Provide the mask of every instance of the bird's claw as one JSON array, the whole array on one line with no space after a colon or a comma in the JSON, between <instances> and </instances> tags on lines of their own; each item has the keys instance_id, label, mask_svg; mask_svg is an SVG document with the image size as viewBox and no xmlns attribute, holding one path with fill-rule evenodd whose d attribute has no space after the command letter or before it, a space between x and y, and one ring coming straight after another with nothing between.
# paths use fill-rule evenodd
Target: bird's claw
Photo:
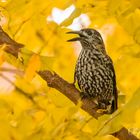
<instances>
[{"instance_id":1,"label":"bird's claw","mask_svg":"<svg viewBox=\"0 0 140 140\"><path fill-rule=\"evenodd\" d=\"M108 111L105 109L97 109L97 111L96 112L100 114L106 113Z\"/></svg>"},{"instance_id":2,"label":"bird's claw","mask_svg":"<svg viewBox=\"0 0 140 140\"><path fill-rule=\"evenodd\" d=\"M104 104L100 105L102 104L98 105L97 113L102 114L106 113L104 114L110 114L111 112L111 105L107 105L107 106Z\"/></svg>"}]
</instances>

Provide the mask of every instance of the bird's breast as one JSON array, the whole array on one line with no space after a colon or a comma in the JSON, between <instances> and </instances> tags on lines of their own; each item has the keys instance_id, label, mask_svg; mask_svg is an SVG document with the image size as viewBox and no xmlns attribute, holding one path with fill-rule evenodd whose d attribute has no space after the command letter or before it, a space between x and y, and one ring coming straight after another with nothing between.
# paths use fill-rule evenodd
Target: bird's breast
<instances>
[{"instance_id":1,"label":"bird's breast","mask_svg":"<svg viewBox=\"0 0 140 140\"><path fill-rule=\"evenodd\" d=\"M110 74L109 68L105 65L103 64L105 64L102 54L97 55L97 52L96 54L90 50L85 50L87 51L82 51L79 56L76 67L76 76L80 89L85 92L91 94L95 93L93 94L96 96L95 94L101 94L105 91L103 91L104 87L105 89L109 88L110 82L112 81L111 78L112 78Z\"/></svg>"}]
</instances>

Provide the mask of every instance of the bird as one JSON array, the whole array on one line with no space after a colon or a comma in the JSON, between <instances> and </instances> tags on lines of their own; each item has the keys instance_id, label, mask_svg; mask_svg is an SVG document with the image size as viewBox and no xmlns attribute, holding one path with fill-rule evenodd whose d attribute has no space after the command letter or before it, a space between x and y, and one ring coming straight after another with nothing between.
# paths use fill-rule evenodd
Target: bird
<instances>
[{"instance_id":1,"label":"bird","mask_svg":"<svg viewBox=\"0 0 140 140\"><path fill-rule=\"evenodd\" d=\"M92 99L96 104L97 110L99 113L110 114L111 114L116 111L118 107L117 102L118 96L116 82L116 77L112 59L110 57L107 53L105 47L103 39L101 35L97 30L90 28L85 28L78 31L70 31L66 33L71 34L76 34L79 36L66 41L69 41L67 42L79 41L82 47L82 48L76 63L74 75L74 85L77 81L79 87L81 91L81 95L80 93L82 99L85 98Z\"/></svg>"}]
</instances>

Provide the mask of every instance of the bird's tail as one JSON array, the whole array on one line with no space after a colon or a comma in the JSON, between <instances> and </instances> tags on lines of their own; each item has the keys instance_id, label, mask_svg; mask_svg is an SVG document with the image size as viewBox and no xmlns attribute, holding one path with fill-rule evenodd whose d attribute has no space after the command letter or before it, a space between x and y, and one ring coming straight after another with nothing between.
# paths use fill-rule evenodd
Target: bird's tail
<instances>
[{"instance_id":1,"label":"bird's tail","mask_svg":"<svg viewBox=\"0 0 140 140\"><path fill-rule=\"evenodd\" d=\"M111 112L112 113L116 111L118 107L118 101L117 103L118 99L118 94L117 87L114 91L114 100L112 101Z\"/></svg>"}]
</instances>

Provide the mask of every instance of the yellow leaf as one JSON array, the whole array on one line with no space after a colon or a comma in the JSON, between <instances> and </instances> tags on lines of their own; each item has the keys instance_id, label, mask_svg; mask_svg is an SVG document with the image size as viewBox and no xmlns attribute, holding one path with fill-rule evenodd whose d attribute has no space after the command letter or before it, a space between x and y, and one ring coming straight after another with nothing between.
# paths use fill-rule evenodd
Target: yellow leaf
<instances>
[{"instance_id":1,"label":"yellow leaf","mask_svg":"<svg viewBox=\"0 0 140 140\"><path fill-rule=\"evenodd\" d=\"M135 118L136 124L135 124L137 128L140 128L140 116L139 118L140 114L140 109L138 109L135 114Z\"/></svg>"},{"instance_id":2,"label":"yellow leaf","mask_svg":"<svg viewBox=\"0 0 140 140\"><path fill-rule=\"evenodd\" d=\"M5 61L4 54L3 50L0 50L0 65Z\"/></svg>"},{"instance_id":3,"label":"yellow leaf","mask_svg":"<svg viewBox=\"0 0 140 140\"><path fill-rule=\"evenodd\" d=\"M78 15L79 17L81 13L81 9L80 8L76 8L68 18L65 19L67 20L65 20L59 25L63 26L67 26L71 24L73 22L74 18L78 17Z\"/></svg>"},{"instance_id":4,"label":"yellow leaf","mask_svg":"<svg viewBox=\"0 0 140 140\"><path fill-rule=\"evenodd\" d=\"M26 93L27 95L27 96L31 94L34 94L36 90L34 85L30 83L32 82L28 81L27 80L27 79L22 78L24 77L18 77L17 75L15 83L16 87L20 89L21 91Z\"/></svg>"},{"instance_id":5,"label":"yellow leaf","mask_svg":"<svg viewBox=\"0 0 140 140\"><path fill-rule=\"evenodd\" d=\"M25 79L29 80L28 81L32 80L32 79L35 75L36 71L39 70L41 63L40 64L40 59L39 55L35 54L33 54L30 59L27 67L25 73Z\"/></svg>"},{"instance_id":6,"label":"yellow leaf","mask_svg":"<svg viewBox=\"0 0 140 140\"><path fill-rule=\"evenodd\" d=\"M133 92L133 95L129 102L126 104L125 105L123 109L122 116L123 121L126 125L126 122L128 124L129 123L133 123L135 119L135 115L136 111L140 108L140 101L139 103L140 95L140 88L138 88L134 94ZM127 117L128 116L130 117Z\"/></svg>"},{"instance_id":7,"label":"yellow leaf","mask_svg":"<svg viewBox=\"0 0 140 140\"><path fill-rule=\"evenodd\" d=\"M121 0L117 0L113 1L115 0L110 0L108 4L108 9L111 14L115 14L115 13L118 9L120 6L122 2Z\"/></svg>"},{"instance_id":8,"label":"yellow leaf","mask_svg":"<svg viewBox=\"0 0 140 140\"><path fill-rule=\"evenodd\" d=\"M135 7L139 7L140 5L140 1L138 0L130 0L130 1Z\"/></svg>"},{"instance_id":9,"label":"yellow leaf","mask_svg":"<svg viewBox=\"0 0 140 140\"><path fill-rule=\"evenodd\" d=\"M134 39L139 45L140 43L140 37L139 39L140 33L140 26L136 31L134 35Z\"/></svg>"},{"instance_id":10,"label":"yellow leaf","mask_svg":"<svg viewBox=\"0 0 140 140\"><path fill-rule=\"evenodd\" d=\"M121 119L121 112L122 111L118 110L117 111L110 115L104 115L98 118L100 119L98 119L100 124L99 126L99 130L98 128L96 135L95 133L95 136L102 136L106 135L111 134L118 131L122 128Z\"/></svg>"},{"instance_id":11,"label":"yellow leaf","mask_svg":"<svg viewBox=\"0 0 140 140\"><path fill-rule=\"evenodd\" d=\"M39 122L43 120L45 116L45 113L42 111L37 111L34 115L34 120L35 118L36 122Z\"/></svg>"}]
</instances>

